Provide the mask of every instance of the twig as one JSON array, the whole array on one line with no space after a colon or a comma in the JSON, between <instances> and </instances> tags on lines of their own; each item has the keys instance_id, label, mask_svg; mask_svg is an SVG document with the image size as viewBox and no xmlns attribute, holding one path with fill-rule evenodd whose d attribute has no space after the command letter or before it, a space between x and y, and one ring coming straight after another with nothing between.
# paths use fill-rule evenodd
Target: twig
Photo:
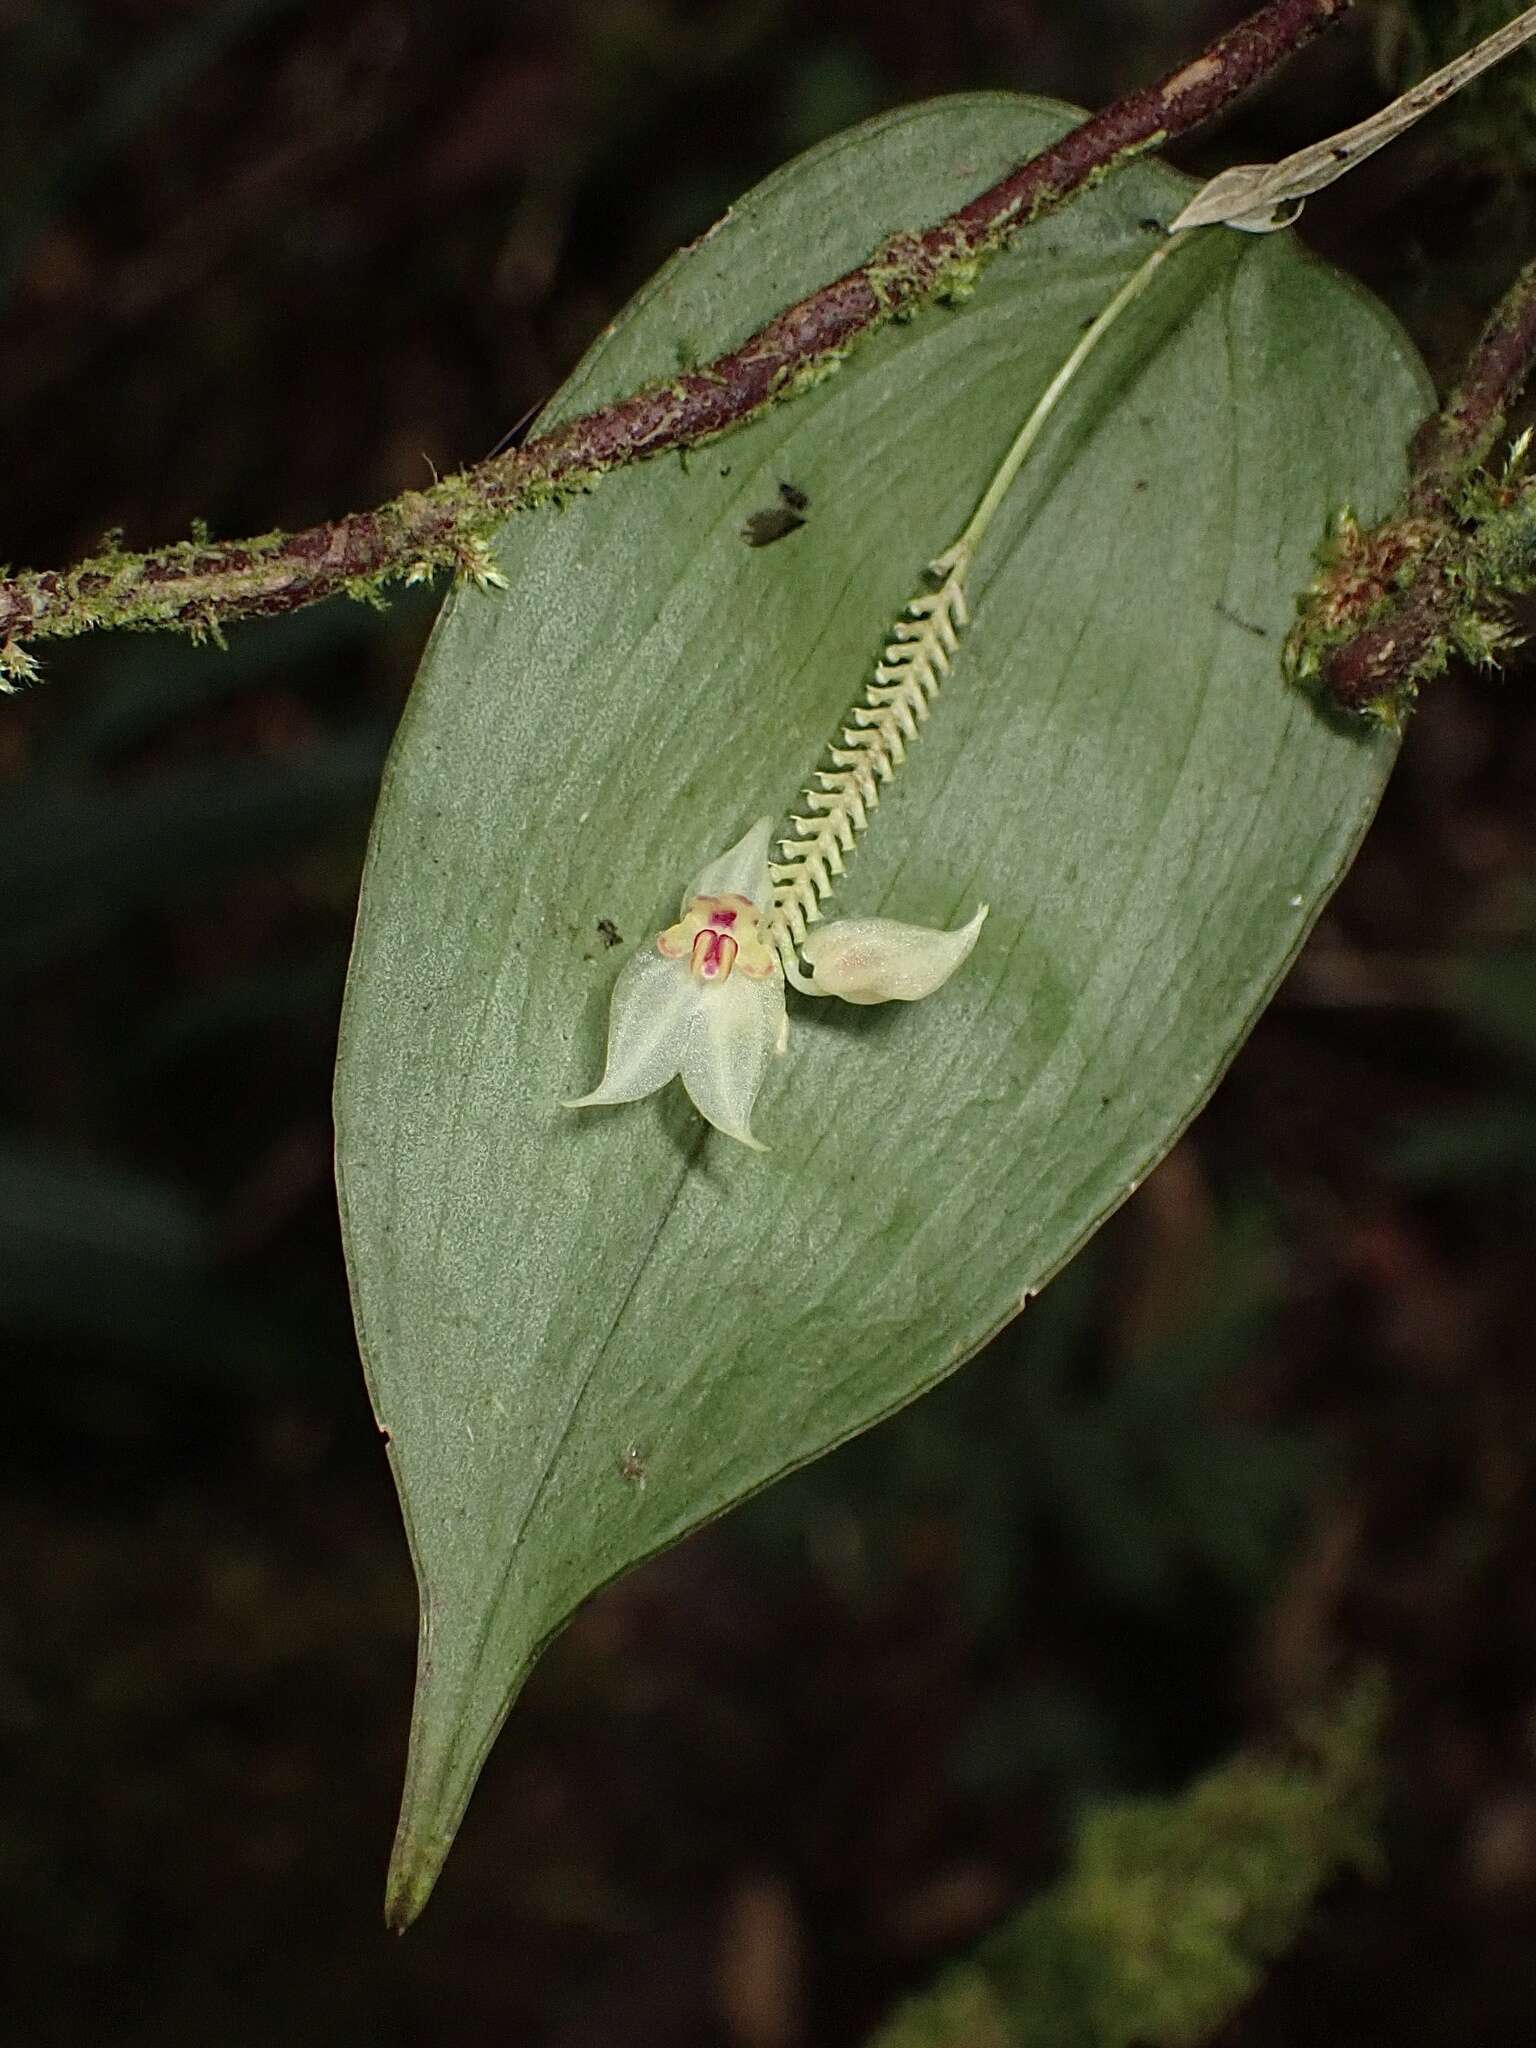
<instances>
[{"instance_id":1,"label":"twig","mask_svg":"<svg viewBox=\"0 0 1536 2048\"><path fill-rule=\"evenodd\" d=\"M1401 511L1373 528L1362 528L1346 515L1340 522L1287 644L1287 664L1296 679L1316 684L1339 708L1397 724L1422 683L1440 673L1454 656L1487 665L1514 640L1501 612L1504 598L1529 586L1536 575L1536 481L1523 474L1523 438L1500 476L1482 469L1536 361L1536 266L1534 261L1521 272L1488 321L1445 407L1423 423L1412 443L1410 479Z\"/></svg>"},{"instance_id":2,"label":"twig","mask_svg":"<svg viewBox=\"0 0 1536 2048\"><path fill-rule=\"evenodd\" d=\"M1536 264L1528 264L1494 310L1465 365L1456 388L1440 413L1429 418L1414 439L1410 506L1421 514L1447 510L1458 485L1486 460L1536 361Z\"/></svg>"},{"instance_id":3,"label":"twig","mask_svg":"<svg viewBox=\"0 0 1536 2048\"><path fill-rule=\"evenodd\" d=\"M175 629L211 636L233 619L288 611L340 592L367 599L392 577L419 581L444 568L496 583L488 539L504 516L589 487L607 471L652 455L705 442L831 374L851 347L897 317L969 293L982 266L1024 226L1091 185L1120 163L1192 130L1277 69L1293 52L1348 13L1353 0L1273 0L1161 81L1101 111L933 227L892 235L865 263L786 309L738 347L702 368L650 386L426 489L301 532L219 544L202 537L143 555L114 546L66 571L27 572L0 581L0 686L36 670L24 643L102 628Z\"/></svg>"}]
</instances>

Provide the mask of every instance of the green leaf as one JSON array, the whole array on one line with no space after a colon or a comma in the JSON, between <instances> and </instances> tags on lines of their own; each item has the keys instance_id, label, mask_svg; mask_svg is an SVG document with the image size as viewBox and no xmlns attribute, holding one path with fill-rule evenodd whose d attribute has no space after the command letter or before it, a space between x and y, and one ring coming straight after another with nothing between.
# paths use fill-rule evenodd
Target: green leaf
<instances>
[{"instance_id":1,"label":"green leaf","mask_svg":"<svg viewBox=\"0 0 1536 2048\"><path fill-rule=\"evenodd\" d=\"M626 1568L911 1399L979 1348L1082 1244L1198 1111L1352 856L1392 763L1389 737L1340 731L1280 681L1279 646L1325 519L1344 499L1371 517L1401 483L1404 439L1430 399L1412 350L1382 309L1282 237L1191 237L1075 381L987 538L972 585L975 615L952 678L837 895L838 910L949 925L985 897L993 911L973 959L930 1001L862 1011L792 999L792 1039L755 1112L766 1158L707 1131L676 1085L633 1107L566 1113L557 1102L596 1081L616 969L675 914L685 882L765 811L785 813L814 768L927 560L956 535L1023 417L1085 326L1152 247L1145 217L1170 218L1190 183L1149 163L1025 234L964 305L885 330L814 391L706 450L617 473L565 514L515 519L498 541L510 593L457 592L435 630L386 774L362 898L338 1075L339 1178L361 1346L400 1488L423 1596L417 1705L388 1912L404 1926L425 1901L495 1733L534 1657L582 1599ZM585 361L551 409L560 418L718 350L906 224L935 217L1071 124L1061 106L991 94L915 107L835 139L769 180L646 288ZM742 537L788 483L806 495L805 524L765 546Z\"/></svg>"}]
</instances>

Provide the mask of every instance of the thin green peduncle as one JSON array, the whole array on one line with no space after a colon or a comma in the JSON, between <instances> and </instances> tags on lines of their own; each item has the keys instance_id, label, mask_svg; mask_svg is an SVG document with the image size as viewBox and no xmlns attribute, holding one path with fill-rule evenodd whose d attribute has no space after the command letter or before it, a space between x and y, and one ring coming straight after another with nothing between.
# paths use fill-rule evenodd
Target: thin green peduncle
<instances>
[{"instance_id":1,"label":"thin green peduncle","mask_svg":"<svg viewBox=\"0 0 1536 2048\"><path fill-rule=\"evenodd\" d=\"M973 559L991 522L1055 408L1092 352L1121 316L1146 289L1158 268L1177 246L1173 239L1162 242L1128 279L1087 328L1039 398L998 467L964 531L941 561Z\"/></svg>"}]
</instances>

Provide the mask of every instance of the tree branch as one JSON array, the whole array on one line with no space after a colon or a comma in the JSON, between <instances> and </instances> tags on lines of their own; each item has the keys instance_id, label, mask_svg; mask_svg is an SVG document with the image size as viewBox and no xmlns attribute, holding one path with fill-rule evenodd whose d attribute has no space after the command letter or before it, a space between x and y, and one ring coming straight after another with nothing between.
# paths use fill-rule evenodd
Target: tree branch
<instances>
[{"instance_id":1,"label":"tree branch","mask_svg":"<svg viewBox=\"0 0 1536 2048\"><path fill-rule=\"evenodd\" d=\"M1423 515L1448 510L1459 486L1486 460L1536 361L1536 264L1527 265L1494 310L1465 365L1458 385L1440 413L1427 420L1414 439L1410 507Z\"/></svg>"},{"instance_id":2,"label":"tree branch","mask_svg":"<svg viewBox=\"0 0 1536 2048\"><path fill-rule=\"evenodd\" d=\"M970 292L980 270L1021 228L1091 185L1118 164L1192 130L1277 69L1293 52L1346 14L1354 0L1273 0L1161 81L1104 109L933 227L892 235L866 262L785 310L732 351L701 368L652 385L426 489L301 532L223 543L200 537L143 555L114 546L66 571L25 572L0 581L0 685L36 672L23 643L103 628L176 629L213 637L231 619L289 611L339 592L369 598L389 579L422 580L444 567L495 583L489 539L506 515L589 487L607 471L668 450L692 448L830 375L851 347L893 319Z\"/></svg>"},{"instance_id":3,"label":"tree branch","mask_svg":"<svg viewBox=\"0 0 1536 2048\"><path fill-rule=\"evenodd\" d=\"M1488 320L1445 407L1422 424L1410 448L1410 478L1401 511L1373 528L1363 528L1347 515L1340 520L1287 644L1287 665L1294 679L1314 684L1340 709L1398 724L1422 683L1441 673L1454 656L1488 666L1514 638L1503 617L1503 600L1536 580L1536 480L1524 474L1522 443L1501 475L1491 476L1482 468L1536 361L1536 268L1534 261L1522 271Z\"/></svg>"}]
</instances>

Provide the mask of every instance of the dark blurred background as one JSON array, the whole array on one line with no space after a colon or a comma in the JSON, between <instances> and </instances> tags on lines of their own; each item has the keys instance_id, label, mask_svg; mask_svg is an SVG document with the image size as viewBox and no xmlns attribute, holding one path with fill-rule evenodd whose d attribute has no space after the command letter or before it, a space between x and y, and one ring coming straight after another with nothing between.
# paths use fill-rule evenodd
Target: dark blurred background
<instances>
[{"instance_id":1,"label":"dark blurred background","mask_svg":"<svg viewBox=\"0 0 1536 2048\"><path fill-rule=\"evenodd\" d=\"M1439 686L1416 719L1379 824L1323 925L1198 1128L1020 1325L930 1399L599 1598L546 1658L502 1739L436 1901L405 1943L382 1934L378 1906L405 1738L415 1631L410 1567L351 1339L329 1174L328 1070L374 780L431 614L419 593L380 612L339 603L233 633L227 654L131 636L46 649L46 685L0 704L0 1460L0 1944L17 1952L0 2031L9 2044L690 2044L766 2048L845 2044L1055 1873L1085 1801L1182 1783L1368 1659L1394 1684L1384 1874L1330 1890L1303 1942L1223 2040L1230 2047L1524 2042L1536 2012L1536 1242L1536 726L1529 661ZM130 543L300 524L374 501L482 454L555 387L592 335L667 254L792 152L883 107L955 89L1010 86L1097 104L1162 70L1241 10L1194 0L581 0L521 9L507 0L1 0L0 554L55 566L120 526ZM1536 237L1536 59L1527 57L1311 209L1307 237L1389 300L1442 377ZM1368 7L1235 118L1174 154L1195 171L1299 147L1515 10L1494 4Z\"/></svg>"}]
</instances>

